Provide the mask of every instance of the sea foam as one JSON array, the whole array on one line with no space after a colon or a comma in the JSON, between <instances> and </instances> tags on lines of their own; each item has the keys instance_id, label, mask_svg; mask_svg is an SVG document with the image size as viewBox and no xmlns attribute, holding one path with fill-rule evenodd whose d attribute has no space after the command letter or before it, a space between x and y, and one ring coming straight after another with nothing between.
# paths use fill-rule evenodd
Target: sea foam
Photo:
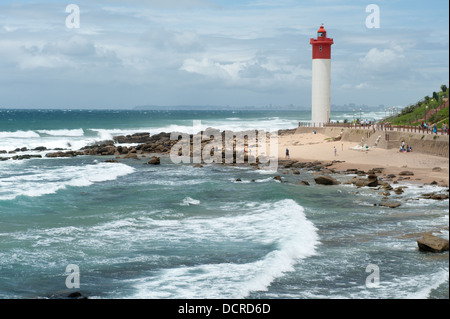
<instances>
[{"instance_id":1,"label":"sea foam","mask_svg":"<svg viewBox=\"0 0 450 319\"><path fill-rule=\"evenodd\" d=\"M181 223L172 223L169 228L164 227L164 238L170 238L172 243L190 241L202 242L207 241L226 242L230 241L262 245L275 246L269 252L253 262L243 263L209 263L192 266L183 266L160 270L153 276L130 281L137 292L131 298L234 298L244 298L254 291L266 291L272 282L286 273L294 270L295 264L305 258L315 255L319 240L316 227L305 216L303 208L294 201L289 199L271 203L254 203L254 205L241 205L241 210L249 209L251 211L215 218L193 218L185 220ZM221 209L234 209L233 205ZM152 237L157 234L147 234Z\"/></svg>"},{"instance_id":2,"label":"sea foam","mask_svg":"<svg viewBox=\"0 0 450 319\"><path fill-rule=\"evenodd\" d=\"M86 187L96 183L114 180L121 176L124 176L133 173L135 169L124 164L99 163L95 165L77 166L68 166L44 170L31 168L23 171L22 174L11 175L0 175L0 200L12 200L19 196L36 197L55 193L60 190L70 186L75 187Z\"/></svg>"}]
</instances>

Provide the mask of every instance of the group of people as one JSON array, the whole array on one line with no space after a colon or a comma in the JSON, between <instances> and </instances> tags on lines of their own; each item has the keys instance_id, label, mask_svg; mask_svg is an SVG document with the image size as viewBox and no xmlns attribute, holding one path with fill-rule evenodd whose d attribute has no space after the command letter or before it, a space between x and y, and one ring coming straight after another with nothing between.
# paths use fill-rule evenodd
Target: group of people
<instances>
[{"instance_id":1,"label":"group of people","mask_svg":"<svg viewBox=\"0 0 450 319\"><path fill-rule=\"evenodd\" d=\"M411 146L407 145L405 147L405 143L403 140L402 143L400 147L400 152L403 153L411 152L413 151Z\"/></svg>"},{"instance_id":2,"label":"group of people","mask_svg":"<svg viewBox=\"0 0 450 319\"><path fill-rule=\"evenodd\" d=\"M438 134L438 128L437 123L435 123L431 125L426 123L422 121L421 126L422 130L426 130L428 128L432 130L433 134ZM442 123L442 129L444 133L448 135L449 133L448 125L444 123L443 125Z\"/></svg>"}]
</instances>

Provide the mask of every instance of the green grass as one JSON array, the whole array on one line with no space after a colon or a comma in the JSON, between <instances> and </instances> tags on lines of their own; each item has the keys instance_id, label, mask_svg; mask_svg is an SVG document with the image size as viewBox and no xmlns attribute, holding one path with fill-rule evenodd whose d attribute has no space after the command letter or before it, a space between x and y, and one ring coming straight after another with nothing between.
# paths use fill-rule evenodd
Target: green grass
<instances>
[{"instance_id":1,"label":"green grass","mask_svg":"<svg viewBox=\"0 0 450 319\"><path fill-rule=\"evenodd\" d=\"M425 104L425 99L407 107L397 116L391 117L386 118L385 120L394 125L409 125L416 126L421 125L422 120L425 116L426 109L426 105L428 105L428 111L438 108L441 105L443 97L449 97L449 89L447 89L446 92L438 92L439 99L438 101L432 100ZM437 112L437 114L428 115L426 121L429 123L438 123L438 127L441 127L444 123L448 125L449 123L449 108L447 107Z\"/></svg>"}]
</instances>

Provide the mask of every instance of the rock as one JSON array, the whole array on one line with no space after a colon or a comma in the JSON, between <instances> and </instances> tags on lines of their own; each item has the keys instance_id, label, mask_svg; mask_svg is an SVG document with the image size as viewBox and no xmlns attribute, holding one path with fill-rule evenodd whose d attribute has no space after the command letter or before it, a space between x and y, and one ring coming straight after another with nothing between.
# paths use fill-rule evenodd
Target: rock
<instances>
[{"instance_id":1,"label":"rock","mask_svg":"<svg viewBox=\"0 0 450 319\"><path fill-rule=\"evenodd\" d=\"M86 299L88 298L84 296L79 292L72 292L74 293L70 293L68 296L68 298L75 299Z\"/></svg>"},{"instance_id":2,"label":"rock","mask_svg":"<svg viewBox=\"0 0 450 319\"><path fill-rule=\"evenodd\" d=\"M396 175L394 174L388 174L387 177L389 178L393 178L391 179L396 178Z\"/></svg>"},{"instance_id":3,"label":"rock","mask_svg":"<svg viewBox=\"0 0 450 319\"><path fill-rule=\"evenodd\" d=\"M414 173L411 171L402 171L398 174L401 176L414 176Z\"/></svg>"},{"instance_id":4,"label":"rock","mask_svg":"<svg viewBox=\"0 0 450 319\"><path fill-rule=\"evenodd\" d=\"M204 166L200 164L196 164L195 163L194 168L201 168Z\"/></svg>"},{"instance_id":5,"label":"rock","mask_svg":"<svg viewBox=\"0 0 450 319\"><path fill-rule=\"evenodd\" d=\"M297 185L310 186L310 183L308 181L304 180L302 181Z\"/></svg>"},{"instance_id":6,"label":"rock","mask_svg":"<svg viewBox=\"0 0 450 319\"><path fill-rule=\"evenodd\" d=\"M242 182L241 178L237 178L239 179L236 179L236 182Z\"/></svg>"},{"instance_id":7,"label":"rock","mask_svg":"<svg viewBox=\"0 0 450 319\"><path fill-rule=\"evenodd\" d=\"M110 160L106 160L105 163L119 163L119 161L112 159Z\"/></svg>"},{"instance_id":8,"label":"rock","mask_svg":"<svg viewBox=\"0 0 450 319\"><path fill-rule=\"evenodd\" d=\"M436 194L432 196L431 199L436 200L445 200L449 198L449 195L447 194Z\"/></svg>"},{"instance_id":9,"label":"rock","mask_svg":"<svg viewBox=\"0 0 450 319\"><path fill-rule=\"evenodd\" d=\"M300 175L300 171L295 169L294 171L293 169L293 174L296 175Z\"/></svg>"},{"instance_id":10,"label":"rock","mask_svg":"<svg viewBox=\"0 0 450 319\"><path fill-rule=\"evenodd\" d=\"M34 151L43 151L47 150L47 148L43 146L39 146L41 147L37 147L32 150Z\"/></svg>"},{"instance_id":11,"label":"rock","mask_svg":"<svg viewBox=\"0 0 450 319\"><path fill-rule=\"evenodd\" d=\"M88 299L88 297L79 292L71 292L67 290L65 291L61 291L51 295L51 296L48 297L51 299Z\"/></svg>"},{"instance_id":12,"label":"rock","mask_svg":"<svg viewBox=\"0 0 450 319\"><path fill-rule=\"evenodd\" d=\"M396 202L383 202L377 205L379 206L391 208L396 208L401 206L401 204Z\"/></svg>"},{"instance_id":13,"label":"rock","mask_svg":"<svg viewBox=\"0 0 450 319\"><path fill-rule=\"evenodd\" d=\"M449 195L447 194L443 194L429 193L425 193L427 194L422 194L421 197L425 199L441 200L445 200L449 198Z\"/></svg>"},{"instance_id":14,"label":"rock","mask_svg":"<svg viewBox=\"0 0 450 319\"><path fill-rule=\"evenodd\" d=\"M152 138L151 138L149 133L136 133L136 134L124 136L118 136L113 139L118 143L123 144L128 143L132 144L137 143L146 143L150 142Z\"/></svg>"},{"instance_id":15,"label":"rock","mask_svg":"<svg viewBox=\"0 0 450 319\"><path fill-rule=\"evenodd\" d=\"M370 174L367 179L361 178L357 178L353 180L352 181L353 185L354 183L356 187L376 187L379 185L378 178L376 175Z\"/></svg>"},{"instance_id":16,"label":"rock","mask_svg":"<svg viewBox=\"0 0 450 319\"><path fill-rule=\"evenodd\" d=\"M435 167L431 170L434 172L440 172L442 169L439 167Z\"/></svg>"},{"instance_id":17,"label":"rock","mask_svg":"<svg viewBox=\"0 0 450 319\"><path fill-rule=\"evenodd\" d=\"M321 176L315 177L314 179L317 184L324 185L339 185L340 183L340 182L333 178L329 176L323 175Z\"/></svg>"},{"instance_id":18,"label":"rock","mask_svg":"<svg viewBox=\"0 0 450 319\"><path fill-rule=\"evenodd\" d=\"M393 190L393 188L389 183L385 182L383 182L381 188L382 189L384 189L388 191Z\"/></svg>"},{"instance_id":19,"label":"rock","mask_svg":"<svg viewBox=\"0 0 450 319\"><path fill-rule=\"evenodd\" d=\"M35 158L42 158L42 156L40 155L21 155L19 156L13 156L12 159L15 160L21 160Z\"/></svg>"},{"instance_id":20,"label":"rock","mask_svg":"<svg viewBox=\"0 0 450 319\"><path fill-rule=\"evenodd\" d=\"M275 175L274 180L277 180L281 182L282 180L281 176L276 176Z\"/></svg>"},{"instance_id":21,"label":"rock","mask_svg":"<svg viewBox=\"0 0 450 319\"><path fill-rule=\"evenodd\" d=\"M70 151L66 152L58 152L50 153L46 154L46 157L51 158L56 158L61 157L66 158L75 157L78 155L82 155L83 153L81 152Z\"/></svg>"},{"instance_id":22,"label":"rock","mask_svg":"<svg viewBox=\"0 0 450 319\"><path fill-rule=\"evenodd\" d=\"M419 250L426 252L441 253L449 250L449 240L438 237L433 235L429 233L425 233L423 237L417 240Z\"/></svg>"},{"instance_id":23,"label":"rock","mask_svg":"<svg viewBox=\"0 0 450 319\"><path fill-rule=\"evenodd\" d=\"M136 153L129 153L123 157L125 158L123 159L138 159L138 157Z\"/></svg>"},{"instance_id":24,"label":"rock","mask_svg":"<svg viewBox=\"0 0 450 319\"><path fill-rule=\"evenodd\" d=\"M155 156L153 156L147 164L150 165L160 165L160 158Z\"/></svg>"}]
</instances>

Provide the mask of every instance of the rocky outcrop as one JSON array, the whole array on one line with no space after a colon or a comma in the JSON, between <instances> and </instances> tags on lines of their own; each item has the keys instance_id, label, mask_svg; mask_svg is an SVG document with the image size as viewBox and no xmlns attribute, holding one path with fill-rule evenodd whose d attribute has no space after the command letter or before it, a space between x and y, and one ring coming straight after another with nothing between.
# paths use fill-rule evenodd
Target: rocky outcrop
<instances>
[{"instance_id":1,"label":"rocky outcrop","mask_svg":"<svg viewBox=\"0 0 450 319\"><path fill-rule=\"evenodd\" d=\"M401 204L397 202L383 202L379 204L378 205L378 206L392 208L396 208L401 206Z\"/></svg>"},{"instance_id":2,"label":"rocky outcrop","mask_svg":"<svg viewBox=\"0 0 450 319\"><path fill-rule=\"evenodd\" d=\"M154 156L148 161L148 163L146 164L151 165L160 165L160 157Z\"/></svg>"},{"instance_id":3,"label":"rocky outcrop","mask_svg":"<svg viewBox=\"0 0 450 319\"><path fill-rule=\"evenodd\" d=\"M449 198L449 196L448 194L438 193L426 193L421 195L421 198L426 199L441 200L445 200Z\"/></svg>"},{"instance_id":4,"label":"rocky outcrop","mask_svg":"<svg viewBox=\"0 0 450 319\"><path fill-rule=\"evenodd\" d=\"M449 250L449 240L435 236L434 235L429 233L425 233L422 238L418 239L417 242L420 251L436 253L441 253Z\"/></svg>"},{"instance_id":5,"label":"rocky outcrop","mask_svg":"<svg viewBox=\"0 0 450 319\"><path fill-rule=\"evenodd\" d=\"M371 174L366 178L362 178L354 177L350 182L356 186L357 187L375 187L379 186L379 183L377 175Z\"/></svg>"},{"instance_id":6,"label":"rocky outcrop","mask_svg":"<svg viewBox=\"0 0 450 319\"><path fill-rule=\"evenodd\" d=\"M85 155L84 152L70 151L66 151L68 152L58 152L50 153L46 154L46 157L51 158L58 158L58 157L62 158L66 158L75 157L79 155Z\"/></svg>"},{"instance_id":7,"label":"rocky outcrop","mask_svg":"<svg viewBox=\"0 0 450 319\"><path fill-rule=\"evenodd\" d=\"M402 171L398 174L401 176L414 176L414 173L411 171Z\"/></svg>"},{"instance_id":8,"label":"rocky outcrop","mask_svg":"<svg viewBox=\"0 0 450 319\"><path fill-rule=\"evenodd\" d=\"M321 175L314 178L316 184L323 185L339 185L340 183L340 182L330 176L325 175Z\"/></svg>"},{"instance_id":9,"label":"rocky outcrop","mask_svg":"<svg viewBox=\"0 0 450 319\"><path fill-rule=\"evenodd\" d=\"M118 136L114 138L114 141L121 144L132 144L147 143L151 141L150 133L136 133L132 135L122 136Z\"/></svg>"}]
</instances>

